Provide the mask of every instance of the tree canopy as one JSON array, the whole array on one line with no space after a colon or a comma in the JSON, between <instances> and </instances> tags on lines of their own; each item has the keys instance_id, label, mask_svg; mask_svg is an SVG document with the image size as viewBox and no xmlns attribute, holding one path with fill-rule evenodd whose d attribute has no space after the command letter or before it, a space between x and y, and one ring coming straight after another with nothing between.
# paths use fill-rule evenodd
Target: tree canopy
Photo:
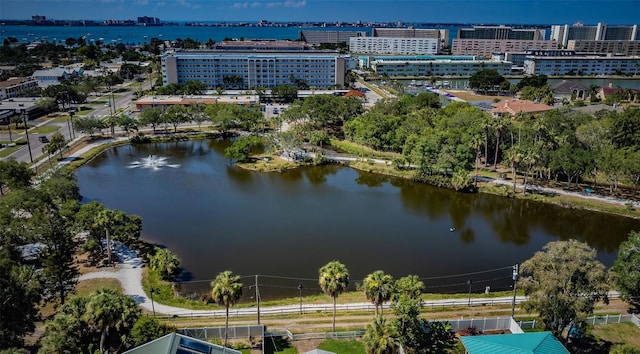
<instances>
[{"instance_id":1,"label":"tree canopy","mask_svg":"<svg viewBox=\"0 0 640 354\"><path fill-rule=\"evenodd\" d=\"M546 329L552 331L556 336L560 337L566 329L577 324L593 312L596 302L600 300L608 301L607 294L609 289L604 265L596 259L596 251L584 243L575 240L551 242L544 246L542 251L536 252L533 257L523 263L520 268L522 278L518 281L528 298L523 307L529 312L537 311Z\"/></svg>"}]
</instances>

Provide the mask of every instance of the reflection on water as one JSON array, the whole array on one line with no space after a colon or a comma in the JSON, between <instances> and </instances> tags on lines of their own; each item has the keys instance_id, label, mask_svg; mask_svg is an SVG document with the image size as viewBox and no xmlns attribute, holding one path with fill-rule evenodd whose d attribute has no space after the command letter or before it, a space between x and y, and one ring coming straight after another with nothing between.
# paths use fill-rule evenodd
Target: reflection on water
<instances>
[{"instance_id":1,"label":"reflection on water","mask_svg":"<svg viewBox=\"0 0 640 354\"><path fill-rule=\"evenodd\" d=\"M348 265L354 285L371 271L381 269L398 277L413 273L425 278L428 291L466 291L467 273L482 272L473 275L474 291L483 291L486 285L495 290L509 290L512 264L525 261L549 241L574 238L588 243L597 249L599 259L609 266L613 263L618 245L631 230L640 230L640 221L587 211L567 209L535 202L516 200L489 195L457 193L406 180L362 172L335 165L301 168L280 173L258 173L231 166L223 156L226 141L194 141L117 147L104 153L77 172L81 193L88 200L98 200L110 206L143 216L143 238L167 246L179 255L184 266L198 282L187 286L204 289L218 272L228 269L243 275L259 274L262 298L298 295L297 285L302 284L306 293L318 292L317 269L334 258ZM122 167L149 155L166 157L181 168L163 170L159 173L143 169L127 169ZM265 275L293 277L297 279L270 278Z\"/></svg>"}]
</instances>

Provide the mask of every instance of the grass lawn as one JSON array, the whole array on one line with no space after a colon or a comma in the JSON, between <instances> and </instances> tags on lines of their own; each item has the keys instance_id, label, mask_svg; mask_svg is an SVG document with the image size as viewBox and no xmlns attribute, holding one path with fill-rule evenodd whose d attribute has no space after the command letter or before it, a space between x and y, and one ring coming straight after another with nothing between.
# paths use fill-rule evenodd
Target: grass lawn
<instances>
[{"instance_id":1,"label":"grass lawn","mask_svg":"<svg viewBox=\"0 0 640 354\"><path fill-rule=\"evenodd\" d=\"M366 353L364 345L361 341L355 339L347 340L329 339L324 341L319 344L318 349L329 351L336 353L345 354L362 354Z\"/></svg>"},{"instance_id":2,"label":"grass lawn","mask_svg":"<svg viewBox=\"0 0 640 354\"><path fill-rule=\"evenodd\" d=\"M29 134L46 134L58 131L61 128L57 126L50 126L44 125L29 130Z\"/></svg>"},{"instance_id":3,"label":"grass lawn","mask_svg":"<svg viewBox=\"0 0 640 354\"><path fill-rule=\"evenodd\" d=\"M615 324L608 324L596 325L590 332L591 334L600 339L614 344L630 344L640 348L640 328L631 322Z\"/></svg>"},{"instance_id":4,"label":"grass lawn","mask_svg":"<svg viewBox=\"0 0 640 354\"><path fill-rule=\"evenodd\" d=\"M0 157L4 157L8 156L22 148L23 145L15 145L17 146L7 147L0 150Z\"/></svg>"},{"instance_id":5,"label":"grass lawn","mask_svg":"<svg viewBox=\"0 0 640 354\"><path fill-rule=\"evenodd\" d=\"M103 278L100 279L90 279L82 281L77 284L76 290L76 294L82 296L86 296L99 289L104 288L112 289L122 294L122 290L120 282L117 279Z\"/></svg>"}]
</instances>

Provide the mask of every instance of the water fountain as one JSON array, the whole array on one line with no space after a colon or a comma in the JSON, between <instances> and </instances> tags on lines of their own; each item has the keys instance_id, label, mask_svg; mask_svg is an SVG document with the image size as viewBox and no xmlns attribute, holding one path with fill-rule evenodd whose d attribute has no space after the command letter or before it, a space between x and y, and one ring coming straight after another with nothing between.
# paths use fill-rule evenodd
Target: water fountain
<instances>
[{"instance_id":1,"label":"water fountain","mask_svg":"<svg viewBox=\"0 0 640 354\"><path fill-rule=\"evenodd\" d=\"M169 158L160 156L148 155L150 156L142 158L138 161L134 161L128 164L127 168L140 168L151 169L155 171L161 169L161 167L165 167L176 168L180 167L180 164L169 164L166 160Z\"/></svg>"}]
</instances>

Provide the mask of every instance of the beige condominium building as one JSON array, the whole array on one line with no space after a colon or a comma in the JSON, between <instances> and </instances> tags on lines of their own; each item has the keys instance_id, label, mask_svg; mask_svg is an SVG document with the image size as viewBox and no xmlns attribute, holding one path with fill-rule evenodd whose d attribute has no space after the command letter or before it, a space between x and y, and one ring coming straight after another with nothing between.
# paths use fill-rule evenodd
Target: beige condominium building
<instances>
[{"instance_id":1,"label":"beige condominium building","mask_svg":"<svg viewBox=\"0 0 640 354\"><path fill-rule=\"evenodd\" d=\"M490 57L494 53L517 52L523 52L528 49L539 50L549 50L557 48L557 42L549 40L528 40L506 39L462 39L458 38L453 40L452 47L452 55L472 55Z\"/></svg>"}]
</instances>

